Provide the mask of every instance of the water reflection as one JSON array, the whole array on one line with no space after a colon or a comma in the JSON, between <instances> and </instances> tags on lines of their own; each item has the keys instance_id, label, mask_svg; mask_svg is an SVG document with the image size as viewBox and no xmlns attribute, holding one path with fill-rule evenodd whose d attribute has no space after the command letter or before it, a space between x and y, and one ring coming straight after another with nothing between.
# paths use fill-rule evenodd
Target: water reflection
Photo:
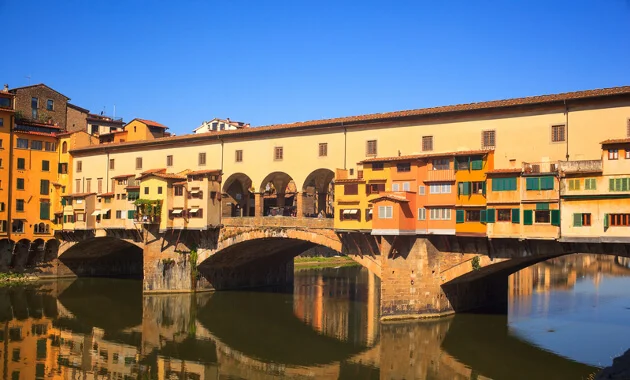
<instances>
[{"instance_id":1,"label":"water reflection","mask_svg":"<svg viewBox=\"0 0 630 380\"><path fill-rule=\"evenodd\" d=\"M379 281L362 268L333 268L296 271L293 294L234 292L142 296L141 283L133 280L82 279L51 282L32 287L0 288L0 373L3 379L271 379L284 378L305 379L484 379L585 378L597 368L568 358L566 346L538 339L535 321L544 315L567 321L567 314L556 307L556 294L586 285L600 288L599 308L602 288L617 277L628 280L628 261L579 256L546 263L528 269L511 278L511 316L460 315L435 321L386 324L378 323ZM601 325L592 325L593 331L601 331Z\"/></svg>"}]
</instances>

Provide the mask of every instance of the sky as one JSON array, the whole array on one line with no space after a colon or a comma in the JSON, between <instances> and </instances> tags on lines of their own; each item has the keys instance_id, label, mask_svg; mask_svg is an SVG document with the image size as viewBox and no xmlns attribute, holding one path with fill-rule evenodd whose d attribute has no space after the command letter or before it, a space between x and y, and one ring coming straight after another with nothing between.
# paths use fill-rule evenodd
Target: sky
<instances>
[{"instance_id":1,"label":"sky","mask_svg":"<svg viewBox=\"0 0 630 380\"><path fill-rule=\"evenodd\" d=\"M42 82L71 98L72 103L97 113L114 114L128 121L136 117L159 121L177 135L190 133L204 121L218 117L247 122L255 126L491 100L617 86L630 85L630 0L563 0L391 1L295 0L289 1L113 0L0 0L4 53L0 59L0 81L14 87Z\"/></svg>"}]
</instances>

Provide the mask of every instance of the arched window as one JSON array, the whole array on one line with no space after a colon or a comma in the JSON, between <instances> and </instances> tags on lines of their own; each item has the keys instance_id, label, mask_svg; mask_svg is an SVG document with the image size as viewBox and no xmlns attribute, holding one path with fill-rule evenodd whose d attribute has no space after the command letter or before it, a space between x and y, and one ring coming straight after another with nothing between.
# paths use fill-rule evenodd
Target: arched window
<instances>
[{"instance_id":1,"label":"arched window","mask_svg":"<svg viewBox=\"0 0 630 380\"><path fill-rule=\"evenodd\" d=\"M64 141L62 144L62 153L67 153L67 142Z\"/></svg>"}]
</instances>

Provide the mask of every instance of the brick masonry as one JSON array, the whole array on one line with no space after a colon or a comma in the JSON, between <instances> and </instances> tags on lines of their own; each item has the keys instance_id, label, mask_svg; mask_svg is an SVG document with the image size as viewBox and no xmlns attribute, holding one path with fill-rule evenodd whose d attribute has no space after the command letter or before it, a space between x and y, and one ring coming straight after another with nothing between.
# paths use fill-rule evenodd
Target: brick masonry
<instances>
[{"instance_id":1,"label":"brick masonry","mask_svg":"<svg viewBox=\"0 0 630 380\"><path fill-rule=\"evenodd\" d=\"M15 93L15 109L23 118L31 120L32 116L31 99L36 96L39 100L38 109L38 121L46 123L51 120L53 124L59 125L62 129L66 129L67 115L67 104L68 98L44 85L36 85L10 90ZM47 110L47 100L53 100L53 111Z\"/></svg>"}]
</instances>

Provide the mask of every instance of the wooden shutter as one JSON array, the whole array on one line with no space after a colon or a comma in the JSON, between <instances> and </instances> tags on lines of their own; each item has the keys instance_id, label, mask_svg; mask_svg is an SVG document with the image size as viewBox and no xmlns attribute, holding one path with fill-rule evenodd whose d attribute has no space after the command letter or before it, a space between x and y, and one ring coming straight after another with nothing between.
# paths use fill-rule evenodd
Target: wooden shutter
<instances>
[{"instance_id":1,"label":"wooden shutter","mask_svg":"<svg viewBox=\"0 0 630 380\"><path fill-rule=\"evenodd\" d=\"M456 210L456 223L464 223L465 216L464 215L464 210Z\"/></svg>"},{"instance_id":2,"label":"wooden shutter","mask_svg":"<svg viewBox=\"0 0 630 380\"><path fill-rule=\"evenodd\" d=\"M511 219L512 223L519 224L520 222L520 209L516 208L514 209L512 209L512 217Z\"/></svg>"},{"instance_id":3,"label":"wooden shutter","mask_svg":"<svg viewBox=\"0 0 630 380\"><path fill-rule=\"evenodd\" d=\"M487 214L486 210L481 210L480 213L480 222L482 223L486 223L486 218Z\"/></svg>"},{"instance_id":4,"label":"wooden shutter","mask_svg":"<svg viewBox=\"0 0 630 380\"><path fill-rule=\"evenodd\" d=\"M533 210L523 210L523 224L526 225L532 225L533 223Z\"/></svg>"},{"instance_id":5,"label":"wooden shutter","mask_svg":"<svg viewBox=\"0 0 630 380\"><path fill-rule=\"evenodd\" d=\"M495 214L496 216L496 210L494 209L488 208L486 214L486 219L487 223L495 223L496 219Z\"/></svg>"},{"instance_id":6,"label":"wooden shutter","mask_svg":"<svg viewBox=\"0 0 630 380\"><path fill-rule=\"evenodd\" d=\"M580 213L574 213L573 216L573 226L576 227L581 227L582 225L582 214Z\"/></svg>"},{"instance_id":7,"label":"wooden shutter","mask_svg":"<svg viewBox=\"0 0 630 380\"><path fill-rule=\"evenodd\" d=\"M560 226L560 210L551 210L551 224L554 226Z\"/></svg>"}]
</instances>

